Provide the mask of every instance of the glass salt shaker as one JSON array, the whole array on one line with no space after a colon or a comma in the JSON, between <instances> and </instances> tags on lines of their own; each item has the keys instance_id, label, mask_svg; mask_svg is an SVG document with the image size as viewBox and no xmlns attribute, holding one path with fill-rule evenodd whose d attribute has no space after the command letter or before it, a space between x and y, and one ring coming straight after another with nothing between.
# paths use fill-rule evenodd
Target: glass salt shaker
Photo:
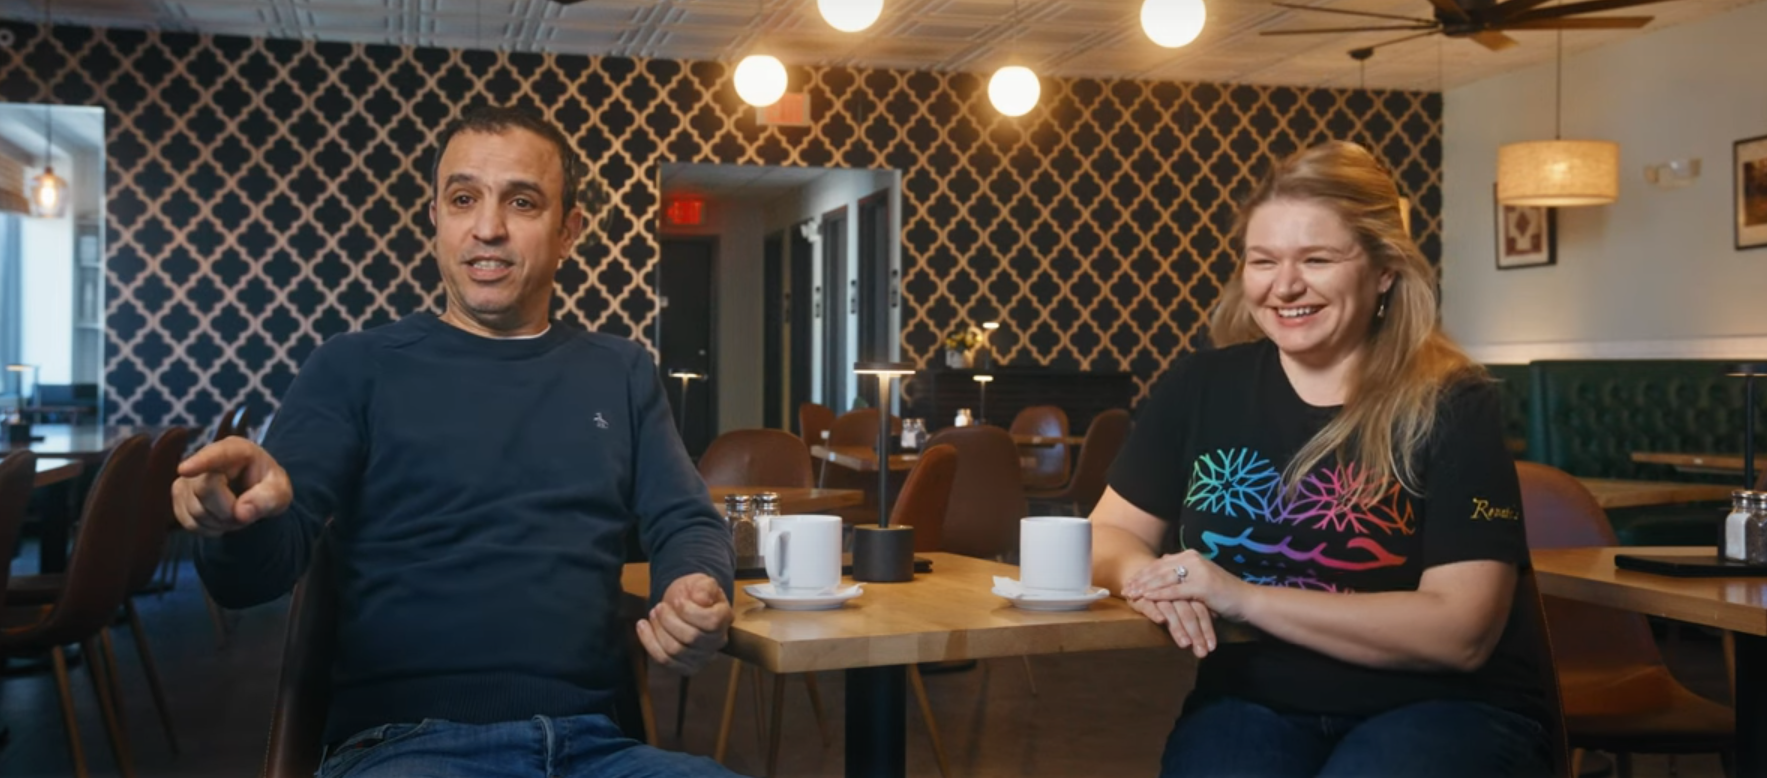
<instances>
[{"instance_id":1,"label":"glass salt shaker","mask_svg":"<svg viewBox=\"0 0 1767 778\"><path fill-rule=\"evenodd\" d=\"M757 556L765 556L768 537L773 519L779 517L779 495L775 492L762 492L756 496L754 505L753 518L757 533Z\"/></svg>"},{"instance_id":2,"label":"glass salt shaker","mask_svg":"<svg viewBox=\"0 0 1767 778\"><path fill-rule=\"evenodd\" d=\"M1747 525L1751 516L1751 506L1755 499L1755 492L1743 490L1732 491L1732 507L1723 524L1719 551L1722 559L1741 562L1746 560L1745 534Z\"/></svg>"},{"instance_id":3,"label":"glass salt shaker","mask_svg":"<svg viewBox=\"0 0 1767 778\"><path fill-rule=\"evenodd\" d=\"M966 427L974 424L974 418L969 408L961 408L957 410L954 422L954 426L961 427Z\"/></svg>"},{"instance_id":4,"label":"glass salt shaker","mask_svg":"<svg viewBox=\"0 0 1767 778\"><path fill-rule=\"evenodd\" d=\"M922 419L911 418L903 420L901 439L901 447L903 451L919 451L925 436L924 425Z\"/></svg>"}]
</instances>

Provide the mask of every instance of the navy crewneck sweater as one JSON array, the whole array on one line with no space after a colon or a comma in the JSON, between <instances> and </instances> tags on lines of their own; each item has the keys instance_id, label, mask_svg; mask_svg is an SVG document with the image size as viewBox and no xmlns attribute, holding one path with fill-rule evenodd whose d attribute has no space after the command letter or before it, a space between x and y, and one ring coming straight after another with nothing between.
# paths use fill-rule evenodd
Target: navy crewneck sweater
<instances>
[{"instance_id":1,"label":"navy crewneck sweater","mask_svg":"<svg viewBox=\"0 0 1767 778\"><path fill-rule=\"evenodd\" d=\"M290 475L296 498L289 511L203 544L197 568L217 603L242 608L286 594L304 571L327 517L331 517L339 596L338 650L326 740L333 743L369 727L435 718L472 724L611 711L613 692L626 668L616 615L625 533L635 528L653 561L653 600L681 575L706 572L731 592L734 562L730 539L676 433L654 363L635 342L558 325L536 339L496 340L468 334L425 313L388 326L335 338L316 350L287 392L264 445Z\"/></svg>"}]
</instances>

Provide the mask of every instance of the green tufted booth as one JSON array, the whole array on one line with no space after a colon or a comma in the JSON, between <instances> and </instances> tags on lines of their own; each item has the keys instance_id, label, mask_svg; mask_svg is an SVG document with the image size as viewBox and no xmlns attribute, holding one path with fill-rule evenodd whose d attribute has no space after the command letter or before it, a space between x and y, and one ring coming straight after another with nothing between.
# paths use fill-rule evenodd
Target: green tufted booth
<instances>
[{"instance_id":1,"label":"green tufted booth","mask_svg":"<svg viewBox=\"0 0 1767 778\"><path fill-rule=\"evenodd\" d=\"M1528 414L1530 390L1530 377L1528 364L1491 364L1483 366L1497 384L1505 440L1526 440L1528 433ZM1516 454L1516 459L1531 459L1527 451Z\"/></svg>"},{"instance_id":2,"label":"green tufted booth","mask_svg":"<svg viewBox=\"0 0 1767 778\"><path fill-rule=\"evenodd\" d=\"M1566 471L1576 476L1626 479L1728 482L1723 478L1682 474L1666 466L1632 463L1632 451L1741 453L1742 447L1744 382L1726 375L1727 360L1592 360L1533 362L1527 366L1528 458ZM1728 506L1709 504L1613 510L1608 512L1623 545L1709 545L1715 542L1718 524ZM1767 405L1767 380L1756 386L1758 405ZM1757 428L1757 452L1767 452L1767 435Z\"/></svg>"}]
</instances>

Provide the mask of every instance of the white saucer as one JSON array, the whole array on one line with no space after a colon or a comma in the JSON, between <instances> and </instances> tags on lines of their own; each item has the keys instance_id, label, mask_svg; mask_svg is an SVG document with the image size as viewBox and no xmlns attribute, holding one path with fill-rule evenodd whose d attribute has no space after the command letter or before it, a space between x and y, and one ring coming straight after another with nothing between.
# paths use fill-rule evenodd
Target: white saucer
<instances>
[{"instance_id":1,"label":"white saucer","mask_svg":"<svg viewBox=\"0 0 1767 778\"><path fill-rule=\"evenodd\" d=\"M744 585L743 590L751 596L761 601L770 608L787 611L808 611L838 609L847 601L862 595L862 586L855 584L839 588L830 592L814 594L785 594L776 592L772 583Z\"/></svg>"},{"instance_id":2,"label":"white saucer","mask_svg":"<svg viewBox=\"0 0 1767 778\"><path fill-rule=\"evenodd\" d=\"M1056 594L1041 594L1009 593L999 586L992 589L993 593L1006 599L1018 608L1031 611L1075 611L1087 609L1092 603L1109 596L1109 590L1103 587L1094 587L1088 593Z\"/></svg>"}]
</instances>

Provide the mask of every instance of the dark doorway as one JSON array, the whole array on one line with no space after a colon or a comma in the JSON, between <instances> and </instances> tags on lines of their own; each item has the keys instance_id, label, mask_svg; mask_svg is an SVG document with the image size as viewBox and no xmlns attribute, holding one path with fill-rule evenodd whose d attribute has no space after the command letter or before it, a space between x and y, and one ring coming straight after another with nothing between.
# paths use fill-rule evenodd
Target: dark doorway
<instances>
[{"instance_id":1,"label":"dark doorway","mask_svg":"<svg viewBox=\"0 0 1767 778\"><path fill-rule=\"evenodd\" d=\"M663 238L657 285L662 302L657 318L657 342L660 354L659 364L674 416L689 454L696 458L707 448L716 429L716 364L712 325L715 318L715 271L717 247L716 238ZM683 379L670 374L693 373L704 378L686 380L685 420L683 426Z\"/></svg>"},{"instance_id":2,"label":"dark doorway","mask_svg":"<svg viewBox=\"0 0 1767 778\"><path fill-rule=\"evenodd\" d=\"M818 314L816 310L818 303L814 279L815 258L812 243L805 234L811 222L804 222L787 230L789 281L789 294L785 317L789 324L790 401L788 406L792 429L802 435L797 422L796 411L803 403L813 400L813 333Z\"/></svg>"},{"instance_id":3,"label":"dark doorway","mask_svg":"<svg viewBox=\"0 0 1767 778\"><path fill-rule=\"evenodd\" d=\"M824 290L823 345L824 400L826 405L838 414L850 409L853 397L849 389L849 377L853 362L847 352L848 316L856 312L857 300L856 290L850 290L858 281L847 277L847 210L844 206L823 214L820 227L820 242L822 250Z\"/></svg>"},{"instance_id":4,"label":"dark doorway","mask_svg":"<svg viewBox=\"0 0 1767 778\"><path fill-rule=\"evenodd\" d=\"M770 429L785 429L783 404L785 375L785 310L789 296L785 281L785 230L767 234L763 242L763 425Z\"/></svg>"},{"instance_id":5,"label":"dark doorway","mask_svg":"<svg viewBox=\"0 0 1767 778\"><path fill-rule=\"evenodd\" d=\"M893 240L890 224L890 191L886 189L863 198L857 203L858 257L857 317L859 352L859 361L890 361L894 329L890 325L891 314L896 302L896 287L890 252ZM878 402L876 382L866 381L858 387L867 402L875 406Z\"/></svg>"}]
</instances>

